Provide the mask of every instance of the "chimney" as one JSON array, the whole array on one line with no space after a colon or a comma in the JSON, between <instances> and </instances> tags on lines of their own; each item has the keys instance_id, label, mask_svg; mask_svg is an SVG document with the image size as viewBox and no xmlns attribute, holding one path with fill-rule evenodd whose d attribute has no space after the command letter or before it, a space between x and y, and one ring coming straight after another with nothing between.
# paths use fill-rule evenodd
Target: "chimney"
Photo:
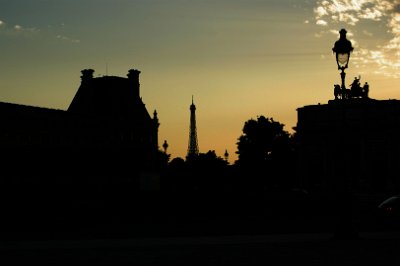
<instances>
[{"instance_id":1,"label":"chimney","mask_svg":"<svg viewBox=\"0 0 400 266\"><path fill-rule=\"evenodd\" d=\"M127 75L130 82L133 86L133 88L135 92L135 96L140 97L140 89L139 74L142 72L136 69L130 69Z\"/></svg>"},{"instance_id":2,"label":"chimney","mask_svg":"<svg viewBox=\"0 0 400 266\"><path fill-rule=\"evenodd\" d=\"M81 79L82 83L86 81L88 81L92 79L93 77L94 70L92 69L85 69L81 71Z\"/></svg>"}]
</instances>

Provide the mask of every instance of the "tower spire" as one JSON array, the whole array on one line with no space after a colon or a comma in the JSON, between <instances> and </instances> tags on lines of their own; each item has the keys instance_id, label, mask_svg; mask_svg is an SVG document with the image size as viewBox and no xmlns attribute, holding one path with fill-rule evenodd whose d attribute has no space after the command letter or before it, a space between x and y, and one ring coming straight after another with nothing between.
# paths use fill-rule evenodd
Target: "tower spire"
<instances>
[{"instance_id":1,"label":"tower spire","mask_svg":"<svg viewBox=\"0 0 400 266\"><path fill-rule=\"evenodd\" d=\"M195 116L196 106L194 105L193 94L192 97L192 103L190 106L190 120L189 139L187 154L187 157L194 155L198 155L199 153L199 151L197 137L196 120Z\"/></svg>"}]
</instances>

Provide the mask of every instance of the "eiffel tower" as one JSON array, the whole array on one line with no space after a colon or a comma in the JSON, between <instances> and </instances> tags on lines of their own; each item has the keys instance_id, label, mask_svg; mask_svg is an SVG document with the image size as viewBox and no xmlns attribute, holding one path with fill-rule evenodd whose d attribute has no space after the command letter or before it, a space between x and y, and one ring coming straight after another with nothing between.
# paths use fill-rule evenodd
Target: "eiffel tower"
<instances>
[{"instance_id":1,"label":"eiffel tower","mask_svg":"<svg viewBox=\"0 0 400 266\"><path fill-rule=\"evenodd\" d=\"M194 104L193 99L193 95L192 98L192 103L190 106L190 123L189 140L188 144L187 157L193 156L194 155L198 155L199 153L198 143L197 139L196 120L195 115L196 107Z\"/></svg>"}]
</instances>

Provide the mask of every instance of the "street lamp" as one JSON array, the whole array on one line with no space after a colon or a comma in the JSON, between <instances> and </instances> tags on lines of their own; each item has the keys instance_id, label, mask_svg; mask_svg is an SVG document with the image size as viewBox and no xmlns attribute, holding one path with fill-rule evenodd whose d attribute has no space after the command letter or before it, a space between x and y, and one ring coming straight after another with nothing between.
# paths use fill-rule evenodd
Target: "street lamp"
<instances>
[{"instance_id":1,"label":"street lamp","mask_svg":"<svg viewBox=\"0 0 400 266\"><path fill-rule=\"evenodd\" d=\"M348 203L353 201L353 199L350 176L346 161L351 148L348 148L346 134L341 134L338 136L343 146L342 148L339 144L337 148L338 154L337 159L334 159L339 167L337 172L339 175L335 177L334 184L334 192L337 218L334 236L336 238L342 239L357 238L358 234L353 224L352 217L352 204ZM332 50L336 55L336 60L338 68L341 72L340 74L342 83L340 89L340 93L342 100L350 98L350 94L345 86L345 78L346 74L344 71L348 66L351 52L354 50L350 41L346 37L347 32L344 28L339 31L341 37L336 41ZM345 118L346 109L342 108L343 118L343 127L346 123ZM336 90L335 92L335 98L336 96Z\"/></svg>"},{"instance_id":2,"label":"street lamp","mask_svg":"<svg viewBox=\"0 0 400 266\"><path fill-rule=\"evenodd\" d=\"M168 144L166 140L164 140L164 142L162 146L164 150L165 153L167 153L167 149L169 145Z\"/></svg>"},{"instance_id":3,"label":"street lamp","mask_svg":"<svg viewBox=\"0 0 400 266\"><path fill-rule=\"evenodd\" d=\"M340 72L342 84L341 85L341 93L342 99L344 99L346 90L345 85L345 78L346 74L344 71L348 66L350 55L354 48L352 46L351 41L349 41L346 37L347 31L344 29L339 30L340 36L339 40L336 41L332 50L336 55L336 60L338 68L338 70L341 70L341 74Z\"/></svg>"}]
</instances>

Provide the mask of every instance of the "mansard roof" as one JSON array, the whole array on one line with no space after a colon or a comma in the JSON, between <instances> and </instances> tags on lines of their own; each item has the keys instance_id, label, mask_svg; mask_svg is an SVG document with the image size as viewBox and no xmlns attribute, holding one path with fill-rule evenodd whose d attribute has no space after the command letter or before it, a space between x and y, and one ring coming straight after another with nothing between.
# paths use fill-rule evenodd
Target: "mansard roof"
<instances>
[{"instance_id":1,"label":"mansard roof","mask_svg":"<svg viewBox=\"0 0 400 266\"><path fill-rule=\"evenodd\" d=\"M92 77L94 70L82 70L82 82L75 96L68 109L70 112L103 116L109 116L128 119L137 122L143 122L150 121L151 118L139 94L140 86L138 78L139 71L135 70L131 70L127 78L112 76ZM130 73L134 71L136 76Z\"/></svg>"}]
</instances>

